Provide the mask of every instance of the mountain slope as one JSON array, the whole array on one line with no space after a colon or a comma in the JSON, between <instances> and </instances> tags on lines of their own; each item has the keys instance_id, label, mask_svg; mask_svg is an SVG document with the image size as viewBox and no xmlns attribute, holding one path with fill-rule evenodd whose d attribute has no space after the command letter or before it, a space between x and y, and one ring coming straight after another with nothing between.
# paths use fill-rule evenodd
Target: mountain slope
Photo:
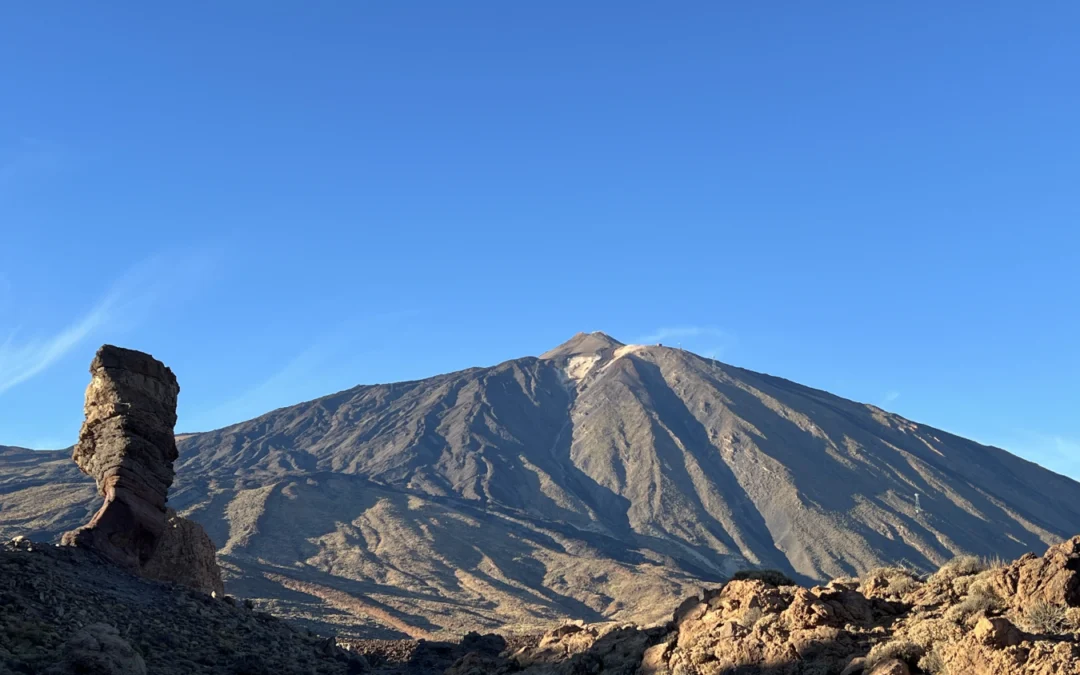
<instances>
[{"instance_id":1,"label":"mountain slope","mask_svg":"<svg viewBox=\"0 0 1080 675\"><path fill-rule=\"evenodd\" d=\"M1080 484L1006 453L807 387L660 346L625 345L601 333L581 334L539 358L529 357L412 382L359 387L179 441L181 464L170 501L176 509L202 523L218 545L232 592L272 600L279 612L344 626L368 635L434 634L474 627L541 626L560 616L645 621L661 617L673 601L746 565L773 567L805 580L847 575L899 560L930 570L959 552L1013 557L1054 543L1080 529ZM31 522L47 536L51 525L79 518L35 519L32 478L8 475L25 456L5 450L0 453L0 532L11 533ZM65 475L71 510L91 509ZM57 461L42 452L39 473Z\"/></svg>"}]
</instances>

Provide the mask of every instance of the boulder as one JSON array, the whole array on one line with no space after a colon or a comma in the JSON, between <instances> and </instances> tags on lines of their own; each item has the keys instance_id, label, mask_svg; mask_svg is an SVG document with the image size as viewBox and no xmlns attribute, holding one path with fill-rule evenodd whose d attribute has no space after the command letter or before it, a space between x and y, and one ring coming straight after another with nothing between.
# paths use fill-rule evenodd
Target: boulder
<instances>
[{"instance_id":1,"label":"boulder","mask_svg":"<svg viewBox=\"0 0 1080 675\"><path fill-rule=\"evenodd\" d=\"M1040 558L1028 553L1011 564L994 571L989 582L1000 597L1008 599L1013 608L1022 608L1038 601L1061 606L1080 607L1080 535L1052 547Z\"/></svg>"},{"instance_id":2,"label":"boulder","mask_svg":"<svg viewBox=\"0 0 1080 675\"><path fill-rule=\"evenodd\" d=\"M997 648L1004 648L1019 645L1022 640L1022 633L1006 618L1002 617L988 618L984 617L978 621L973 631L976 640L985 645Z\"/></svg>"},{"instance_id":3,"label":"boulder","mask_svg":"<svg viewBox=\"0 0 1080 675\"><path fill-rule=\"evenodd\" d=\"M149 559L140 570L143 576L148 578L182 584L220 598L225 595L220 570L216 558L216 548L210 538L200 525L177 515L172 509L167 509L166 527Z\"/></svg>"},{"instance_id":4,"label":"boulder","mask_svg":"<svg viewBox=\"0 0 1080 675\"><path fill-rule=\"evenodd\" d=\"M147 668L141 655L122 637L114 626L102 623L95 623L75 632L63 645L57 663L47 671L47 675L147 675Z\"/></svg>"}]
</instances>

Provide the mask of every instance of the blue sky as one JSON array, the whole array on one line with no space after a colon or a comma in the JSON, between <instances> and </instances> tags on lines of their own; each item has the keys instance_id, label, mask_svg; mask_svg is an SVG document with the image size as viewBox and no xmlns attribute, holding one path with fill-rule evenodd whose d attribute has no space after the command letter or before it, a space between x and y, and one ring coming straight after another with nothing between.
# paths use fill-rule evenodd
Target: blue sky
<instances>
[{"instance_id":1,"label":"blue sky","mask_svg":"<svg viewBox=\"0 0 1080 675\"><path fill-rule=\"evenodd\" d=\"M103 341L149 351L175 368L181 381L180 430L207 430L353 385L415 378L544 351L580 330L603 330L625 341L661 338L728 362L800 381L1022 454L1051 468L1080 478L1078 295L1080 288L1080 51L1077 3L814 3L198 2L165 4L5 3L0 16L0 443L61 448L76 439L89 359Z\"/></svg>"}]
</instances>

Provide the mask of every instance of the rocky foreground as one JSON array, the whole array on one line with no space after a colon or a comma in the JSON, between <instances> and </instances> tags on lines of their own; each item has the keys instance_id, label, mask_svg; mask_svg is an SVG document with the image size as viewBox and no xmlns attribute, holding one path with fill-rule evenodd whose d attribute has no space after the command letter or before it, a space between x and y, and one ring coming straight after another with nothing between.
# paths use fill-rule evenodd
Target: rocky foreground
<instances>
[{"instance_id":1,"label":"rocky foreground","mask_svg":"<svg viewBox=\"0 0 1080 675\"><path fill-rule=\"evenodd\" d=\"M215 597L185 586L146 579L92 551L17 540L0 549L0 673L94 674L229 673L237 675L292 673L444 673L451 675L514 673L574 675L592 673L655 675L919 675L1080 675L1080 536L1051 548L1042 558L1029 554L1007 565L960 557L927 578L901 568L883 568L858 579L840 579L812 588L798 587L776 572L752 571L680 604L667 623L646 627L616 623L562 625L539 637L470 634L459 642L393 641L341 641L296 628L229 596Z\"/></svg>"},{"instance_id":2,"label":"rocky foreground","mask_svg":"<svg viewBox=\"0 0 1080 675\"><path fill-rule=\"evenodd\" d=\"M335 646L334 640L308 633L228 597L216 597L182 585L147 579L119 566L98 553L75 547L39 544L17 539L0 548L0 673L110 675L154 675L230 673L237 675L301 673L336 675L366 671L363 659Z\"/></svg>"},{"instance_id":3,"label":"rocky foreground","mask_svg":"<svg viewBox=\"0 0 1080 675\"><path fill-rule=\"evenodd\" d=\"M880 568L860 579L840 579L812 588L793 586L776 573L752 572L680 605L669 624L647 629L624 625L564 626L544 636L537 648L524 650L509 658L486 660L470 654L446 672L456 675L517 672L574 673L639 673L643 675L793 675L797 674L946 675L1080 674L1080 536L1050 549L1042 558L1029 554L1010 564L988 563L976 558L958 558L926 579L902 568Z\"/></svg>"}]
</instances>

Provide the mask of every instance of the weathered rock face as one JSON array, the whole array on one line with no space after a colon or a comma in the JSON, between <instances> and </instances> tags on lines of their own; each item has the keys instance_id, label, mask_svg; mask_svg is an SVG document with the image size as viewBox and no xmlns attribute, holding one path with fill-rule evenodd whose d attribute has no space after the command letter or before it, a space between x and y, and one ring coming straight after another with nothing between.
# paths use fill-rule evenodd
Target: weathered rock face
<instances>
[{"instance_id":1,"label":"weathered rock face","mask_svg":"<svg viewBox=\"0 0 1080 675\"><path fill-rule=\"evenodd\" d=\"M90 367L92 378L86 392L84 422L72 457L82 471L94 477L105 503L87 525L64 536L63 542L95 549L118 564L139 569L150 557L165 528L167 491L174 477L173 464L178 455L173 434L179 386L171 370L147 354L106 345L99 350Z\"/></svg>"},{"instance_id":2,"label":"weathered rock face","mask_svg":"<svg viewBox=\"0 0 1080 675\"><path fill-rule=\"evenodd\" d=\"M216 593L219 598L225 594L216 558L216 548L210 538L200 525L177 515L172 509L168 509L165 528L150 558L141 569L143 576L153 579L178 583L210 593Z\"/></svg>"},{"instance_id":3,"label":"weathered rock face","mask_svg":"<svg viewBox=\"0 0 1080 675\"><path fill-rule=\"evenodd\" d=\"M1001 597L1009 599L1011 605L1018 608L1040 601L1063 606L1080 607L1080 535L1049 549L1044 556L1038 557L1032 554L1027 554L1009 565L996 571L991 581L995 590Z\"/></svg>"},{"instance_id":4,"label":"weathered rock face","mask_svg":"<svg viewBox=\"0 0 1080 675\"><path fill-rule=\"evenodd\" d=\"M209 592L223 592L213 544L199 525L181 518L166 508L167 494L174 477L174 463L178 456L174 433L179 385L171 370L148 354L107 345L99 349L90 367L92 378L85 395L85 420L72 457L83 472L93 477L105 502L87 525L63 535L62 543L93 549L117 564L155 579L182 583Z\"/></svg>"}]
</instances>

